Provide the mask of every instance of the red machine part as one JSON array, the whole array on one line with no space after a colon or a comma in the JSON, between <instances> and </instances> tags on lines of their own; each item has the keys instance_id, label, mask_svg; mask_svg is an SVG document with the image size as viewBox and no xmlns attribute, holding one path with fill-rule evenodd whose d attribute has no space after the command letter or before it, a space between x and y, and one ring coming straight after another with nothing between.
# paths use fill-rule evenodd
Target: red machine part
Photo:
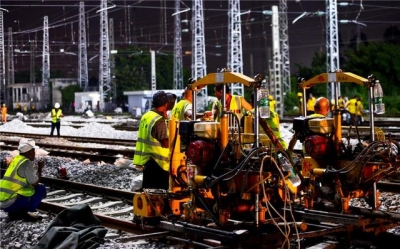
<instances>
[{"instance_id":1,"label":"red machine part","mask_svg":"<svg viewBox=\"0 0 400 249\"><path fill-rule=\"evenodd\" d=\"M318 135L312 135L314 136L307 137L305 140L304 144L305 148L305 152L313 158L320 158L327 155L329 148L329 139L326 137Z\"/></svg>"},{"instance_id":2,"label":"red machine part","mask_svg":"<svg viewBox=\"0 0 400 249\"><path fill-rule=\"evenodd\" d=\"M203 167L207 165L213 157L213 151L214 149L212 144L206 141L202 140L195 140L197 141L190 142L188 148L188 154L187 156L189 160L196 165L200 167Z\"/></svg>"}]
</instances>

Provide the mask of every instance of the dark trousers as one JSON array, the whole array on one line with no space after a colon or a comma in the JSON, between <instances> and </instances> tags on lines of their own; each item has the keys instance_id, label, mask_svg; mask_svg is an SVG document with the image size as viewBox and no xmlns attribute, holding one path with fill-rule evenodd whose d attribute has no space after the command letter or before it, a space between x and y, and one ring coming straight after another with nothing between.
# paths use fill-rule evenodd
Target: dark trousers
<instances>
[{"instance_id":1,"label":"dark trousers","mask_svg":"<svg viewBox=\"0 0 400 249\"><path fill-rule=\"evenodd\" d=\"M46 197L46 188L44 185L38 184L35 188L35 192L32 196L28 197L23 196L19 195L18 196L15 202L10 206L4 209L3 210L11 215L18 214L35 211L38 206L42 200Z\"/></svg>"},{"instance_id":2,"label":"dark trousers","mask_svg":"<svg viewBox=\"0 0 400 249\"><path fill-rule=\"evenodd\" d=\"M56 127L57 131L57 136L60 137L60 121L58 121L54 123L53 121L51 124L51 131L50 136L53 136L54 130Z\"/></svg>"},{"instance_id":3,"label":"dark trousers","mask_svg":"<svg viewBox=\"0 0 400 249\"><path fill-rule=\"evenodd\" d=\"M168 190L169 186L169 172L168 172L164 170L152 159L151 159L146 163L144 164L143 175L143 179L142 188L147 189L161 189Z\"/></svg>"}]
</instances>

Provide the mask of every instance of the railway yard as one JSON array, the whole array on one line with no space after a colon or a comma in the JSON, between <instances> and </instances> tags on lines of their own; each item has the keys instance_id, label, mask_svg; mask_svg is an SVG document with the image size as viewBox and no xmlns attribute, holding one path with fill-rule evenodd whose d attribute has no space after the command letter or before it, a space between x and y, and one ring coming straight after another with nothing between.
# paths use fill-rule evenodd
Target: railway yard
<instances>
[{"instance_id":1,"label":"railway yard","mask_svg":"<svg viewBox=\"0 0 400 249\"><path fill-rule=\"evenodd\" d=\"M135 180L140 178L141 170L131 164L135 148L137 125L137 120L113 118L109 119L101 118L93 119L65 118L61 131L62 137L49 137L50 124L42 120L13 120L0 126L0 160L2 164L2 176L5 170L6 160L15 156L19 139L23 137L33 138L40 148L35 160L45 160L42 182L47 188L47 196L40 205L38 212L44 218L39 222L9 221L5 213L0 210L1 241L0 248L30 248L38 243L47 227L61 211L74 207L88 205L103 226L107 229L107 233L97 248L230 248L238 246L244 248L253 244L249 241L243 242L240 238L243 233L255 233L254 237L246 236L262 244L264 248L350 248L391 248L400 241L400 172L396 172L386 179L382 179L376 184L380 194L379 201L379 208L374 210L370 207L371 202L362 198L354 197L348 202L352 213L326 213L316 210L305 210L296 206L300 199L295 196L291 212L296 218L296 222L289 221L281 227L292 227L291 232L284 233L288 238L273 233L264 237L251 230L245 232L241 229L219 230L212 226L207 227L191 225L162 217L161 221L155 225L151 220L145 221L136 219L132 211L134 204L134 191L137 187ZM394 141L400 141L400 118L386 118L385 121L376 121L375 126L380 128L382 133ZM292 134L290 117L281 120L281 128L284 139L289 140ZM343 133L348 132L349 138L354 136L350 127L343 127ZM245 222L238 220L231 220L232 227ZM320 216L318 223L311 220L311 216ZM361 126L358 132L363 136L364 130ZM281 224L272 221L276 226ZM267 227L273 224L262 224Z\"/></svg>"}]
</instances>

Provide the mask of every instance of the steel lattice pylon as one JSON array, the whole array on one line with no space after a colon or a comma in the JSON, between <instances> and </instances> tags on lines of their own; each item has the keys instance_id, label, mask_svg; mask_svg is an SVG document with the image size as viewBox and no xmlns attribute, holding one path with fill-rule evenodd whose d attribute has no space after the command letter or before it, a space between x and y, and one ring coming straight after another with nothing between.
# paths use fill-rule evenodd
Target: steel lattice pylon
<instances>
[{"instance_id":1,"label":"steel lattice pylon","mask_svg":"<svg viewBox=\"0 0 400 249\"><path fill-rule=\"evenodd\" d=\"M243 73L243 67L242 44L241 19L240 6L240 0L229 0L228 21L228 67L232 72ZM231 84L231 90L232 94L243 96L244 92L244 88L242 84L238 83L233 83L235 84Z\"/></svg>"},{"instance_id":2,"label":"steel lattice pylon","mask_svg":"<svg viewBox=\"0 0 400 249\"><path fill-rule=\"evenodd\" d=\"M109 44L108 21L107 0L101 0L100 11L99 9L100 15L100 52L99 75L99 86L100 100L99 107L100 111L104 111L104 101L105 97L107 97L111 90L110 73L110 62L109 57L110 55Z\"/></svg>"},{"instance_id":3,"label":"steel lattice pylon","mask_svg":"<svg viewBox=\"0 0 400 249\"><path fill-rule=\"evenodd\" d=\"M194 0L192 10L192 79L196 80L203 77L207 74L205 45L204 28L203 0ZM208 95L207 90L207 86L198 91L197 95L198 99L196 109L200 108L204 110L207 106L207 99Z\"/></svg>"},{"instance_id":4,"label":"steel lattice pylon","mask_svg":"<svg viewBox=\"0 0 400 249\"><path fill-rule=\"evenodd\" d=\"M288 27L287 12L287 0L280 0L280 10L279 14L280 32L281 49L282 63L282 92L291 92L290 69L289 45ZM282 104L283 106L283 102L282 100Z\"/></svg>"},{"instance_id":5,"label":"steel lattice pylon","mask_svg":"<svg viewBox=\"0 0 400 249\"><path fill-rule=\"evenodd\" d=\"M42 96L41 100L43 103L42 107L43 106L45 107L50 104L49 79L50 81L50 68L49 37L48 16L44 16L43 33L43 46L42 57L43 55L42 64L42 85L43 87L42 92Z\"/></svg>"},{"instance_id":6,"label":"steel lattice pylon","mask_svg":"<svg viewBox=\"0 0 400 249\"><path fill-rule=\"evenodd\" d=\"M6 84L5 77L5 60L4 41L4 28L3 17L3 13L4 12L0 11L0 101L4 101L5 103L6 87L5 82Z\"/></svg>"},{"instance_id":7,"label":"steel lattice pylon","mask_svg":"<svg viewBox=\"0 0 400 249\"><path fill-rule=\"evenodd\" d=\"M327 27L326 28L327 32L326 33L326 44L327 66L327 72L335 72L340 69L340 62L338 36L338 31L337 8L337 0L326 0L326 19L327 17L326 23ZM336 97L335 103L337 103L337 98L340 94L340 83L337 84L337 89L335 89L335 83L332 82L331 84L327 84L327 97L330 101Z\"/></svg>"},{"instance_id":8,"label":"steel lattice pylon","mask_svg":"<svg viewBox=\"0 0 400 249\"><path fill-rule=\"evenodd\" d=\"M78 81L81 88L86 92L88 89L88 81L87 48L86 36L85 17L85 11L84 2L80 2L79 15L79 70Z\"/></svg>"},{"instance_id":9,"label":"steel lattice pylon","mask_svg":"<svg viewBox=\"0 0 400 249\"><path fill-rule=\"evenodd\" d=\"M14 61L13 40L12 29L10 26L8 29L8 61L7 74L8 72L7 82L5 86L5 90L4 101L9 106L11 106L10 95L8 91L9 88L15 83L14 72Z\"/></svg>"},{"instance_id":10,"label":"steel lattice pylon","mask_svg":"<svg viewBox=\"0 0 400 249\"><path fill-rule=\"evenodd\" d=\"M110 55L110 71L111 83L112 91L111 89L112 95L109 96L112 97L116 100L116 89L117 89L115 73L115 54L111 52ZM114 33L114 27L113 18L110 18L109 21L109 35L110 47L110 51L114 51L115 50Z\"/></svg>"},{"instance_id":11,"label":"steel lattice pylon","mask_svg":"<svg viewBox=\"0 0 400 249\"><path fill-rule=\"evenodd\" d=\"M174 89L183 89L183 76L182 55L182 47L181 26L181 20L180 13L178 13L180 10L180 0L175 0L175 14L176 12L174 19L174 72L173 70L174 76Z\"/></svg>"},{"instance_id":12,"label":"steel lattice pylon","mask_svg":"<svg viewBox=\"0 0 400 249\"><path fill-rule=\"evenodd\" d=\"M282 62L281 58L280 39L279 15L277 6L272 6L272 25L273 55L273 61L272 78L270 82L270 94L275 95L276 103L276 111L280 117L282 117L284 108L283 107L282 80L281 68Z\"/></svg>"}]
</instances>

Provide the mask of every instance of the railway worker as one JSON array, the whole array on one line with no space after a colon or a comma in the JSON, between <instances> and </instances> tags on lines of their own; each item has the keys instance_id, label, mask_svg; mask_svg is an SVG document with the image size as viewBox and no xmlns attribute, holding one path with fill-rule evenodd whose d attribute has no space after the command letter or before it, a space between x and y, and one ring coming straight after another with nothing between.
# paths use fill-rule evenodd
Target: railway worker
<instances>
[{"instance_id":1,"label":"railway worker","mask_svg":"<svg viewBox=\"0 0 400 249\"><path fill-rule=\"evenodd\" d=\"M330 104L328 99L324 97L319 97L315 102L314 108L315 112L315 113L312 114L307 116L307 117L312 118L326 118L330 110ZM293 151L293 149L296 143L298 138L297 139L298 134L295 133L291 139L289 143L288 150L291 154Z\"/></svg>"},{"instance_id":2,"label":"railway worker","mask_svg":"<svg viewBox=\"0 0 400 249\"><path fill-rule=\"evenodd\" d=\"M22 219L29 221L37 221L42 217L27 213L35 211L42 200L46 195L46 189L44 185L39 184L44 163L43 161L39 161L37 171L36 173L33 167L33 162L35 158L35 149L39 147L35 146L35 141L31 139L22 138L19 143L18 149L20 154L13 158L5 173L3 178L0 181L0 208L7 212L9 217L11 220Z\"/></svg>"},{"instance_id":3,"label":"railway worker","mask_svg":"<svg viewBox=\"0 0 400 249\"><path fill-rule=\"evenodd\" d=\"M167 93L168 100L167 113L167 117L170 118L171 116L172 111L175 105L177 97L175 94L171 93Z\"/></svg>"},{"instance_id":4,"label":"railway worker","mask_svg":"<svg viewBox=\"0 0 400 249\"><path fill-rule=\"evenodd\" d=\"M316 100L312 93L309 93L309 96L308 96L306 104L307 108L307 114L310 115L315 113L315 109L314 108L316 101ZM328 103L329 105L329 102Z\"/></svg>"},{"instance_id":5,"label":"railway worker","mask_svg":"<svg viewBox=\"0 0 400 249\"><path fill-rule=\"evenodd\" d=\"M1 121L2 123L6 123L7 121L7 108L5 103L2 103L1 106Z\"/></svg>"},{"instance_id":6,"label":"railway worker","mask_svg":"<svg viewBox=\"0 0 400 249\"><path fill-rule=\"evenodd\" d=\"M168 104L168 95L163 91L159 91L153 95L152 102L152 109L145 113L140 120L137 143L133 161L133 165L138 165L143 167L143 178L142 189L161 189L168 190L169 186L169 149L168 128L166 123Z\"/></svg>"},{"instance_id":7,"label":"railway worker","mask_svg":"<svg viewBox=\"0 0 400 249\"><path fill-rule=\"evenodd\" d=\"M356 120L357 123L356 115L357 111L357 105L358 97L359 96L355 95L345 104L345 106L348 110L351 116L351 120ZM354 124L354 121L349 122L352 124Z\"/></svg>"},{"instance_id":8,"label":"railway worker","mask_svg":"<svg viewBox=\"0 0 400 249\"><path fill-rule=\"evenodd\" d=\"M299 114L302 115L303 115L303 94L300 92L298 92L297 95L297 97L299 101L298 106Z\"/></svg>"},{"instance_id":9,"label":"railway worker","mask_svg":"<svg viewBox=\"0 0 400 249\"><path fill-rule=\"evenodd\" d=\"M60 109L60 105L59 103L55 103L54 107L51 111L51 116L52 120L51 125L51 130L50 135L52 138L54 131L54 129L57 129L57 136L60 137L60 121L63 116L62 110Z\"/></svg>"},{"instance_id":10,"label":"railway worker","mask_svg":"<svg viewBox=\"0 0 400 249\"><path fill-rule=\"evenodd\" d=\"M275 112L276 106L276 101L271 94L269 95L268 96L269 104L270 108L270 112L271 111Z\"/></svg>"},{"instance_id":11,"label":"railway worker","mask_svg":"<svg viewBox=\"0 0 400 249\"><path fill-rule=\"evenodd\" d=\"M359 96L357 99L356 106L356 120L358 125L361 125L363 121L363 116L365 113L365 111L363 105L362 100Z\"/></svg>"},{"instance_id":12,"label":"railway worker","mask_svg":"<svg viewBox=\"0 0 400 249\"><path fill-rule=\"evenodd\" d=\"M220 120L219 116L222 112L222 107L221 103L223 91L224 86L226 89L226 101L225 106L227 110L232 112L236 114L240 121L242 117L244 113L243 114L243 110L244 108L247 112L248 111L252 110L252 106L244 99L244 97L236 95L231 95L229 91L229 87L226 86L226 84L216 84L214 88L215 92L215 96L219 99L213 103L212 111L212 115L215 121L219 122Z\"/></svg>"},{"instance_id":13,"label":"railway worker","mask_svg":"<svg viewBox=\"0 0 400 249\"><path fill-rule=\"evenodd\" d=\"M263 119L265 123L261 122L261 126L270 139L274 145L280 149L285 150L287 149L287 145L285 141L284 141L280 132L280 121L279 116L275 111L270 109L270 117ZM250 103L254 104L254 92L252 92L250 99ZM254 107L252 110L247 112L246 115L250 115L253 116L254 114ZM271 130L274 136L271 136Z\"/></svg>"},{"instance_id":14,"label":"railway worker","mask_svg":"<svg viewBox=\"0 0 400 249\"><path fill-rule=\"evenodd\" d=\"M191 120L192 118L192 90L191 90L187 88L186 87L183 93L182 100L179 101L174 107L172 111L172 114L175 119L182 120Z\"/></svg>"}]
</instances>

